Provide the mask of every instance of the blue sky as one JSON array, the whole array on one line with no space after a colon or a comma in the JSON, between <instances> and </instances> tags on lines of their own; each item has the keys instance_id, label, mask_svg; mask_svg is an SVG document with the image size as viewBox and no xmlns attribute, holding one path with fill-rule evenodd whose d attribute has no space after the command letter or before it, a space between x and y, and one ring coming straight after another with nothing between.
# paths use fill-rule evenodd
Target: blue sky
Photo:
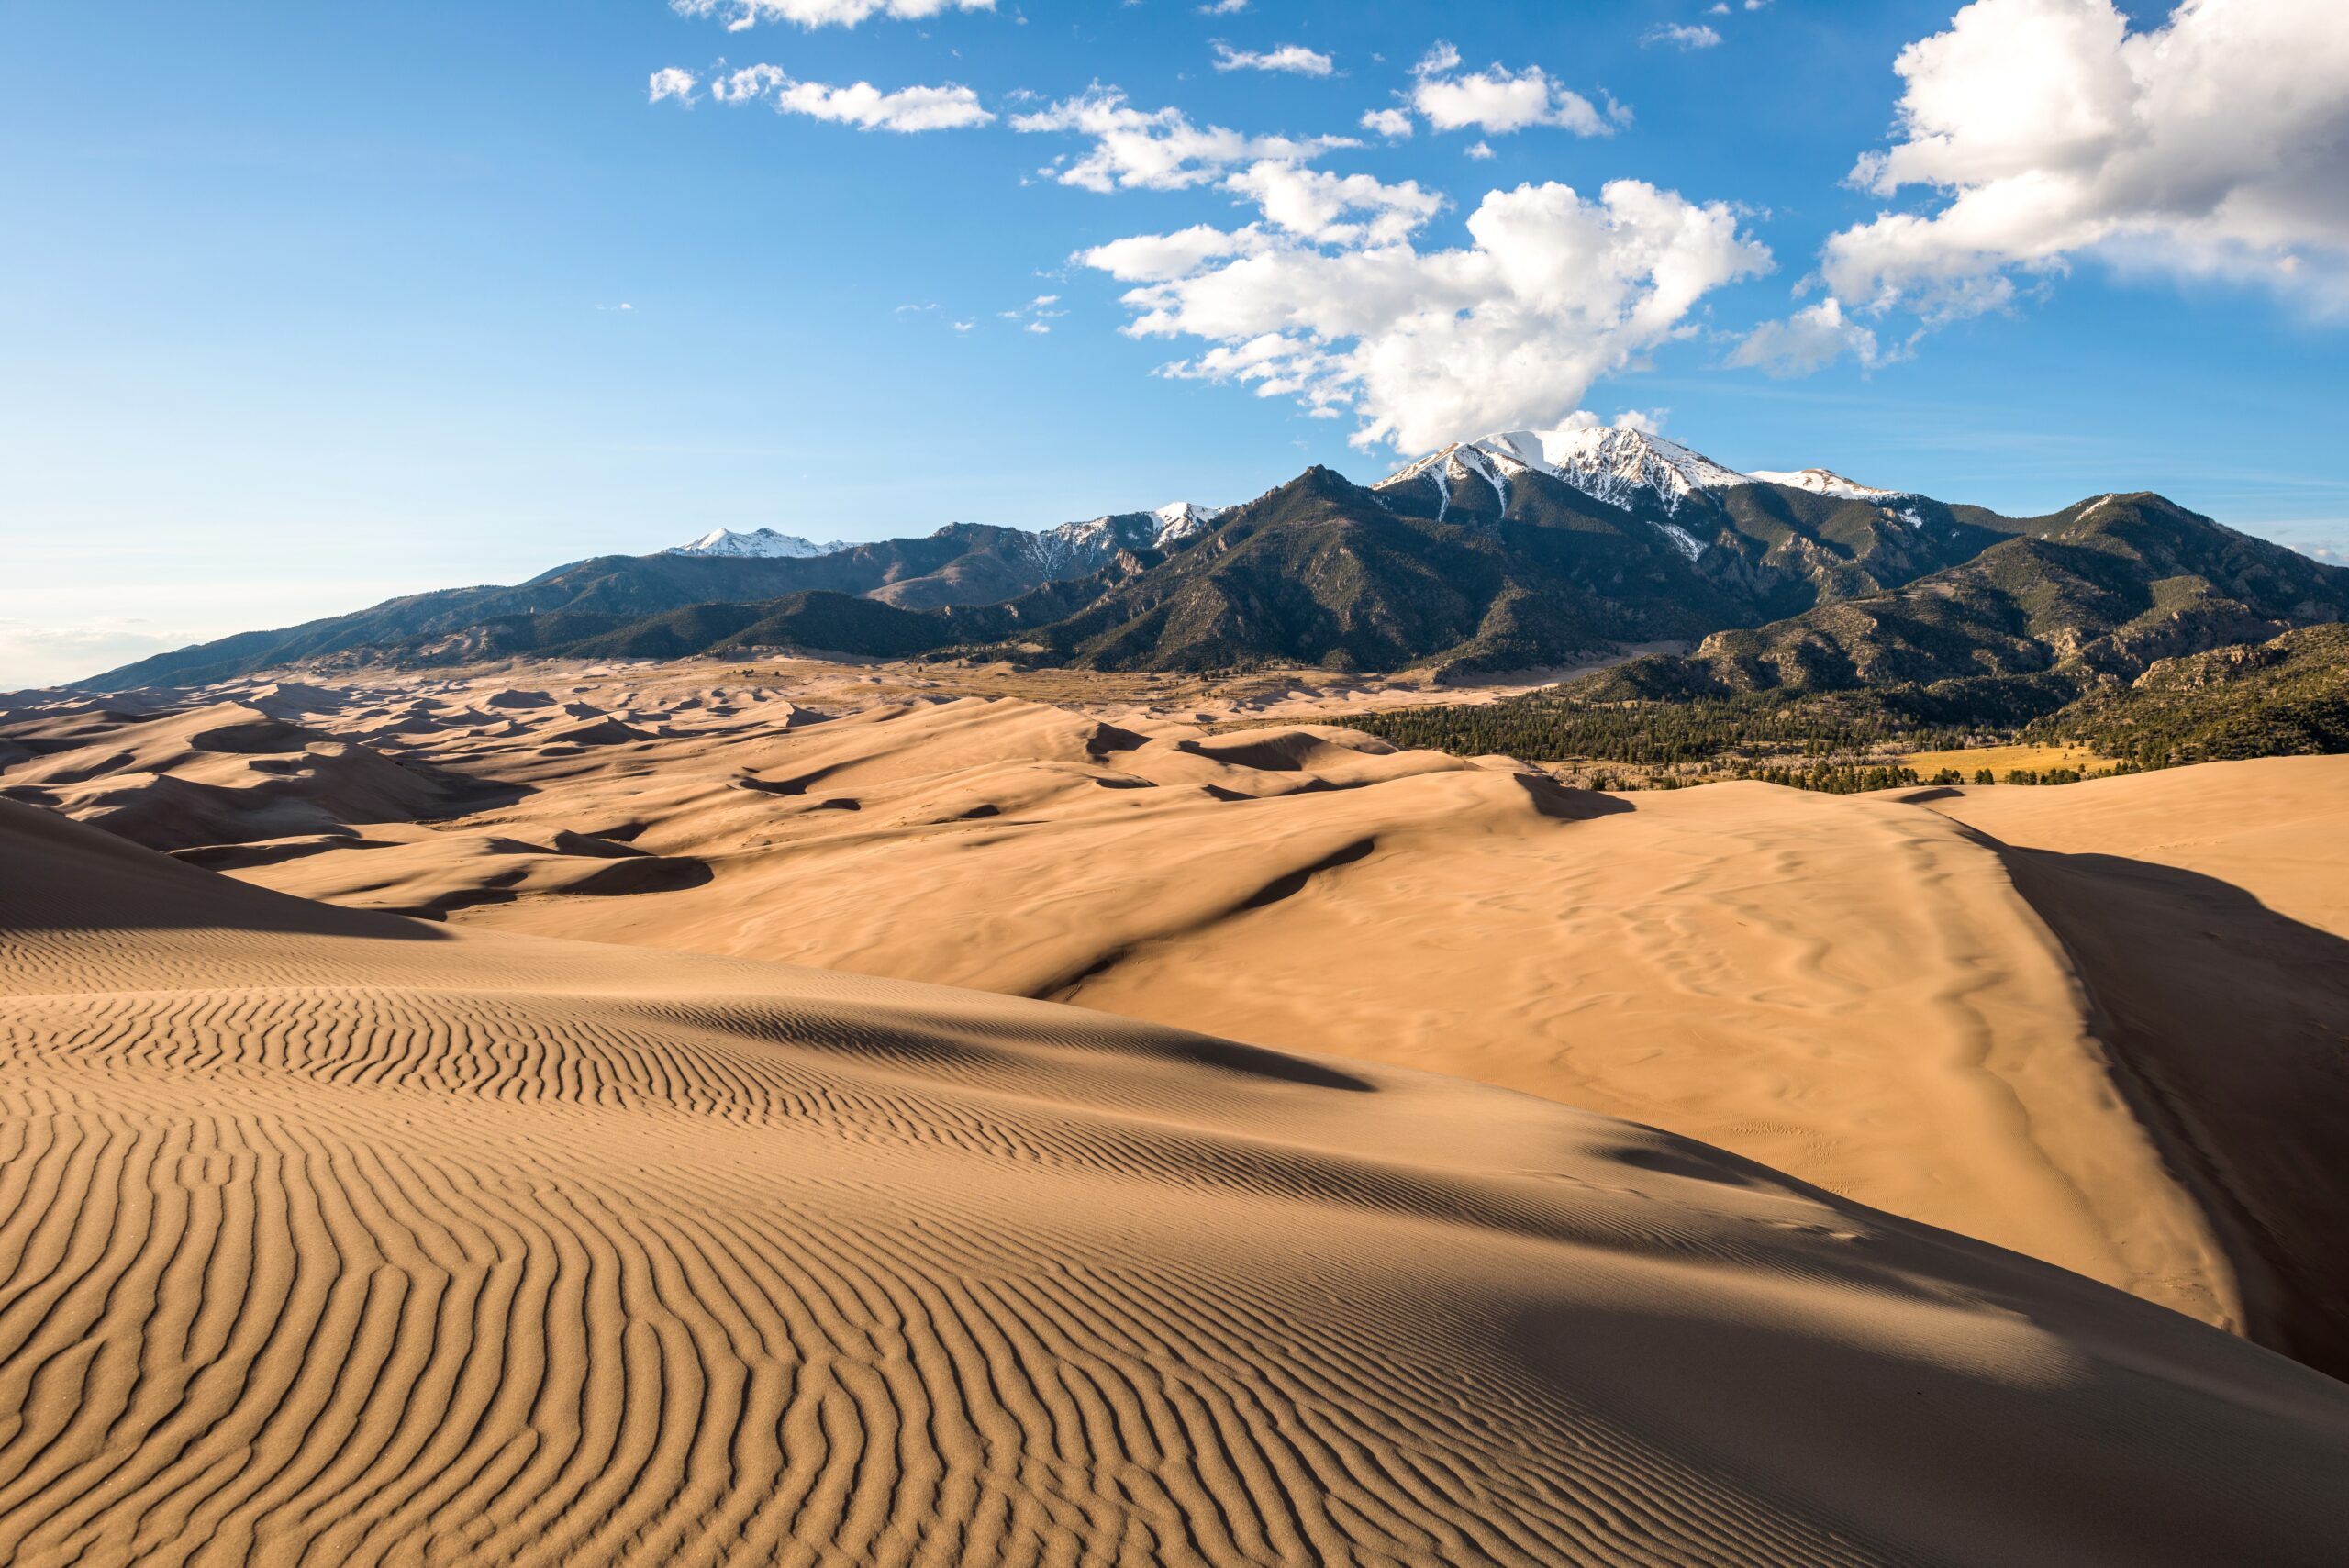
<instances>
[{"instance_id":1,"label":"blue sky","mask_svg":"<svg viewBox=\"0 0 2349 1568\"><path fill-rule=\"evenodd\" d=\"M0 16L0 50L21 64L0 137L11 239L0 248L0 685L68 676L172 644L601 553L771 525L811 538L921 533L953 518L1033 526L1171 500L1247 498L1323 462L1366 482L1399 460L1365 430L1464 435L1628 412L1737 467L1828 465L1864 480L2027 513L2121 488L2152 488L2254 532L2349 559L2349 442L2341 439L2349 217L2338 211L2348 102L2324 0L2255 0L2233 39L2215 22L2102 0L1990 0L1963 30L1954 4L1659 1L1480 8L1255 0L1226 15L1171 0L140 0ZM2210 193L2147 200L2173 151L2124 131L2081 131L2075 106L2140 93L2135 119L2170 123L2170 104L2239 93ZM1088 112L1232 135L1155 180L1075 128ZM832 88L967 89L922 101L982 123L901 132L843 119ZM1119 240L1200 229L1227 249L1190 268L1119 278L1088 252ZM1516 281L1556 234L1595 234L1623 272L1587 298L1583 270ZM1368 176L1365 200L1282 227L1267 183ZM2068 120L2021 123L1999 106L2023 49ZM1277 354L1282 395L1261 383L1159 373ZM1543 209L1504 244L1471 223L1496 195ZM1448 337L1382 313L1397 289L1470 323ZM2056 167L2069 194L2019 214L2004 182ZM2301 81L2298 98L2266 87L2244 60L2280 53ZM1807 334L1791 360L1755 329L1793 319ZM1154 287L1161 336L1121 331L1151 307L1120 302ZM1313 324L1256 331L1313 295ZM873 10L853 24L801 25L818 8ZM678 70L695 83L651 102L653 73Z\"/></svg>"}]
</instances>

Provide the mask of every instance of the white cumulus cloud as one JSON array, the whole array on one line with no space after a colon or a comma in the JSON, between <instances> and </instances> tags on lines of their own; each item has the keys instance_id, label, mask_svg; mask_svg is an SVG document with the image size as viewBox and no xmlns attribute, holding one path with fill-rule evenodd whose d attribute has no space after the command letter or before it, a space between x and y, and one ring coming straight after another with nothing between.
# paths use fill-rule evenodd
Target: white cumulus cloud
<instances>
[{"instance_id":1,"label":"white cumulus cloud","mask_svg":"<svg viewBox=\"0 0 2349 1568\"><path fill-rule=\"evenodd\" d=\"M1219 72L1244 70L1293 73L1319 77L1331 75L1334 66L1331 56L1295 44L1283 45L1265 51L1242 51L1219 40L1213 46L1217 56L1213 68Z\"/></svg>"},{"instance_id":2,"label":"white cumulus cloud","mask_svg":"<svg viewBox=\"0 0 2349 1568\"><path fill-rule=\"evenodd\" d=\"M1407 111L1397 107L1366 111L1359 122L1363 128L1393 139L1407 139L1414 134L1414 123Z\"/></svg>"},{"instance_id":3,"label":"white cumulus cloud","mask_svg":"<svg viewBox=\"0 0 2349 1568\"><path fill-rule=\"evenodd\" d=\"M1882 357L1873 330L1846 317L1839 299L1831 296L1796 312L1786 321L1764 323L1749 333L1730 355L1729 364L1761 369L1770 375L1780 377L1814 373L1849 353L1864 365L1875 365Z\"/></svg>"},{"instance_id":4,"label":"white cumulus cloud","mask_svg":"<svg viewBox=\"0 0 2349 1568\"><path fill-rule=\"evenodd\" d=\"M653 72L649 78L649 103L658 103L672 97L688 105L694 100L696 79L692 72L674 67Z\"/></svg>"},{"instance_id":5,"label":"white cumulus cloud","mask_svg":"<svg viewBox=\"0 0 2349 1568\"><path fill-rule=\"evenodd\" d=\"M1475 128L1486 134L1505 134L1537 126L1557 127L1583 136L1609 136L1624 113L1616 106L1604 114L1587 98L1558 83L1535 65L1513 72L1497 63L1478 72L1461 73L1461 55L1449 42L1438 42L1414 70L1412 106L1438 130Z\"/></svg>"},{"instance_id":6,"label":"white cumulus cloud","mask_svg":"<svg viewBox=\"0 0 2349 1568\"><path fill-rule=\"evenodd\" d=\"M1079 261L1138 284L1123 297L1135 315L1125 330L1135 336L1197 339L1208 346L1197 357L1165 367L1168 374L1251 384L1260 395L1294 397L1318 415L1355 419L1357 444L1387 443L1410 451L1495 429L1555 426L1575 409L1589 384L1688 329L1687 317L1709 291L1771 266L1767 249L1738 232L1736 212L1722 203L1699 205L1641 181L1609 183L1593 201L1557 183L1489 192L1468 219L1469 246L1422 251L1406 240L1370 241L1336 250L1241 229L1219 241L1195 231L1117 242L1080 255Z\"/></svg>"},{"instance_id":7,"label":"white cumulus cloud","mask_svg":"<svg viewBox=\"0 0 2349 1568\"><path fill-rule=\"evenodd\" d=\"M1410 181L1389 185L1367 174L1339 175L1294 163L1267 160L1231 173L1222 187L1254 201L1270 223L1316 243L1331 245L1391 244L1406 239L1444 206L1444 197ZM1356 213L1366 215L1362 221L1347 221Z\"/></svg>"},{"instance_id":8,"label":"white cumulus cloud","mask_svg":"<svg viewBox=\"0 0 2349 1568\"><path fill-rule=\"evenodd\" d=\"M993 11L995 0L671 0L672 9L682 17L718 19L729 31L741 31L763 22L786 22L808 28L829 26L853 27L876 15L912 19L932 17L948 10Z\"/></svg>"},{"instance_id":9,"label":"white cumulus cloud","mask_svg":"<svg viewBox=\"0 0 2349 1568\"><path fill-rule=\"evenodd\" d=\"M974 90L957 85L917 86L885 92L863 81L844 87L796 81L774 65L748 66L709 82L712 97L729 105L764 99L777 110L854 127L907 133L975 127L991 123L996 117L982 106Z\"/></svg>"},{"instance_id":10,"label":"white cumulus cloud","mask_svg":"<svg viewBox=\"0 0 2349 1568\"><path fill-rule=\"evenodd\" d=\"M1904 83L1897 142L1859 161L1853 182L1885 198L1914 187L1933 193L1929 211L1888 211L1831 237L1821 258L1824 277L1841 297L1875 309L1904 305L1936 318L1997 308L2013 297L2018 279L2060 271L2071 257L2267 283L2332 314L2349 314L2349 22L2336 0L2185 0L2157 28L2137 31L2110 0L1979 0L1955 13L1947 30L1907 46L1894 64Z\"/></svg>"}]
</instances>

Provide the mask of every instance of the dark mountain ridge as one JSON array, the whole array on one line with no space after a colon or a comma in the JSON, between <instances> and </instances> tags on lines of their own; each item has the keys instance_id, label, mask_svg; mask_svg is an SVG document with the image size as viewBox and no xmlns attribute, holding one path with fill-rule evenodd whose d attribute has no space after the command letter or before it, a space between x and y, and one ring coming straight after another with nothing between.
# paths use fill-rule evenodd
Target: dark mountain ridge
<instances>
[{"instance_id":1,"label":"dark mountain ridge","mask_svg":"<svg viewBox=\"0 0 2349 1568\"><path fill-rule=\"evenodd\" d=\"M1885 751L1946 750L2022 735L2044 742L2080 742L2143 767L2209 759L2339 749L2349 734L2349 573L2220 525L2151 494L2100 496L2041 518L1972 559L1878 594L1835 601L1761 627L1718 630L1687 655L1644 657L1539 692L1469 707L1398 709L1364 718L1362 727L1398 743L1475 754L1499 750L1539 761L1579 759L1717 773L1740 760L1864 758Z\"/></svg>"},{"instance_id":2,"label":"dark mountain ridge","mask_svg":"<svg viewBox=\"0 0 2349 1568\"><path fill-rule=\"evenodd\" d=\"M2100 753L2150 768L2186 762L2349 751L2349 626L2333 623L2297 628L2263 643L2233 645L2158 661L2132 682L2104 684L2033 725L2025 738L2086 743Z\"/></svg>"},{"instance_id":3,"label":"dark mountain ridge","mask_svg":"<svg viewBox=\"0 0 2349 1568\"><path fill-rule=\"evenodd\" d=\"M1733 473L1662 439L1609 431L1505 436L1447 449L1369 488L1319 467L1240 507L1115 514L1040 533L958 523L931 534L796 558L599 557L519 584L407 596L356 613L160 655L82 683L94 688L197 684L289 663L435 665L507 656L669 658L792 650L898 658L945 651L1100 669L1209 670L1283 662L1353 671L1537 669L1653 640L1699 643L1687 656L1638 660L1575 690L1594 701L1632 701L1893 687L1970 696L1987 682L2024 719L2152 663L2349 614L2343 573L2146 495L2097 497L2043 517L2019 519L1902 492L1873 490L1818 471L1765 480Z\"/></svg>"},{"instance_id":4,"label":"dark mountain ridge","mask_svg":"<svg viewBox=\"0 0 2349 1568\"><path fill-rule=\"evenodd\" d=\"M1961 562L1883 593L1829 603L1760 628L1717 630L1687 656L1642 658L1578 684L1574 690L1594 700L1687 699L1771 691L1809 694L1885 687L2026 686L2072 696L2104 681L2132 679L2156 661L2274 637L2291 628L2349 617L2349 573L2232 529L2150 493L2102 496L2024 523L2013 536Z\"/></svg>"}]
</instances>

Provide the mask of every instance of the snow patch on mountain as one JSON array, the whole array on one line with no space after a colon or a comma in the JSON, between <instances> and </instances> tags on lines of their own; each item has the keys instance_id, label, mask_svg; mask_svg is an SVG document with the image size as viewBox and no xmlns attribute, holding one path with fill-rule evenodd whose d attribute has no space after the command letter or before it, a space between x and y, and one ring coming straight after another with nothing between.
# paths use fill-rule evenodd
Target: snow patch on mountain
<instances>
[{"instance_id":1,"label":"snow patch on mountain","mask_svg":"<svg viewBox=\"0 0 2349 1568\"><path fill-rule=\"evenodd\" d=\"M1675 524L1660 523L1655 525L1689 561L1694 562L1703 555L1708 547L1707 542L1698 539L1687 530Z\"/></svg>"},{"instance_id":2,"label":"snow patch on mountain","mask_svg":"<svg viewBox=\"0 0 2349 1568\"><path fill-rule=\"evenodd\" d=\"M1473 442L1456 443L1415 462L1373 486L1374 490L1397 486L1425 475L1439 492L1439 521L1449 507L1454 486L1479 482L1493 488L1506 508L1507 481L1504 463L1521 470L1530 466L1518 458L1507 444L1513 438L1497 435Z\"/></svg>"},{"instance_id":3,"label":"snow patch on mountain","mask_svg":"<svg viewBox=\"0 0 2349 1568\"><path fill-rule=\"evenodd\" d=\"M1424 476L1435 486L1438 495L1437 521L1446 520L1456 486L1481 484L1494 490L1503 513L1508 506L1508 470L1522 472L1529 466L1512 456L1507 448L1495 446L1509 438L1491 437L1477 442L1457 443L1417 462L1373 486L1374 491L1396 486Z\"/></svg>"},{"instance_id":4,"label":"snow patch on mountain","mask_svg":"<svg viewBox=\"0 0 2349 1568\"><path fill-rule=\"evenodd\" d=\"M1626 428L1582 427L1546 431L1501 432L1450 446L1404 467L1373 488L1384 490L1432 473L1440 483L1479 479L1492 485L1506 506L1508 482L1517 474L1531 471L1554 478L1608 504L1630 507L1646 501L1661 506L1669 517L1697 492L1747 483L1746 476L1663 437Z\"/></svg>"},{"instance_id":5,"label":"snow patch on mountain","mask_svg":"<svg viewBox=\"0 0 2349 1568\"><path fill-rule=\"evenodd\" d=\"M1034 549L1045 571L1056 577L1081 575L1099 569L1122 550L1172 550L1204 535L1228 509L1178 501L1150 511L1110 515L1063 524L1036 533Z\"/></svg>"},{"instance_id":6,"label":"snow patch on mountain","mask_svg":"<svg viewBox=\"0 0 2349 1568\"><path fill-rule=\"evenodd\" d=\"M1555 476L1600 499L1626 506L1650 496L1671 514L1698 492L1747 483L1742 474L1665 438L1633 429L1616 428L1586 428L1543 433L1520 433L1512 441L1537 440L1540 455Z\"/></svg>"},{"instance_id":7,"label":"snow patch on mountain","mask_svg":"<svg viewBox=\"0 0 2349 1568\"><path fill-rule=\"evenodd\" d=\"M1036 532L1032 548L1047 574L1055 577L1079 574L1105 562L1126 545L1118 516L1105 516L1096 518L1066 523Z\"/></svg>"},{"instance_id":8,"label":"snow patch on mountain","mask_svg":"<svg viewBox=\"0 0 2349 1568\"><path fill-rule=\"evenodd\" d=\"M1211 530L1213 525L1231 508L1224 506L1207 506L1188 502L1176 502L1156 508L1152 514L1159 525L1153 543L1155 548L1165 550L1197 538Z\"/></svg>"},{"instance_id":9,"label":"snow patch on mountain","mask_svg":"<svg viewBox=\"0 0 2349 1568\"><path fill-rule=\"evenodd\" d=\"M1826 469L1814 467L1797 471L1752 471L1748 476L1753 480L1801 489L1830 497L1867 501L1882 501L1899 497L1912 493L1864 485Z\"/></svg>"},{"instance_id":10,"label":"snow patch on mountain","mask_svg":"<svg viewBox=\"0 0 2349 1568\"><path fill-rule=\"evenodd\" d=\"M718 528L684 545L668 548L659 553L670 556L742 559L808 559L832 554L852 548L852 544L840 540L820 544L765 528L745 532Z\"/></svg>"},{"instance_id":11,"label":"snow patch on mountain","mask_svg":"<svg viewBox=\"0 0 2349 1568\"><path fill-rule=\"evenodd\" d=\"M1230 509L1178 501L1146 512L1107 515L1040 530L1031 535L1036 559L1051 577L1082 575L1098 569L1123 549L1173 550L1205 535ZM763 528L747 532L719 528L686 543L660 551L662 555L725 559L812 559L855 548L848 541L818 543Z\"/></svg>"},{"instance_id":12,"label":"snow patch on mountain","mask_svg":"<svg viewBox=\"0 0 2349 1568\"><path fill-rule=\"evenodd\" d=\"M1453 445L1412 462L1373 487L1374 491L1396 487L1426 477L1438 488L1438 521L1448 512L1455 485L1478 481L1490 484L1506 514L1511 480L1527 473L1542 473L1610 505L1636 510L1644 503L1661 508L1668 518L1698 492L1749 483L1746 476L1661 436L1625 428L1582 427L1548 431L1501 432ZM1677 525L1651 519L1675 549L1694 562L1709 545Z\"/></svg>"}]
</instances>

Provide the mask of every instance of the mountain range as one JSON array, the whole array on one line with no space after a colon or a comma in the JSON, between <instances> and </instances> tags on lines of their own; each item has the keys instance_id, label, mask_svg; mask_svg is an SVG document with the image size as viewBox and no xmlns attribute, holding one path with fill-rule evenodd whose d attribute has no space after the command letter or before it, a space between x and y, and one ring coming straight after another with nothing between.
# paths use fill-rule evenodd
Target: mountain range
<instances>
[{"instance_id":1,"label":"mountain range","mask_svg":"<svg viewBox=\"0 0 2349 1568\"><path fill-rule=\"evenodd\" d=\"M1072 566L1095 570L1119 549L1150 548L1167 549L1202 534L1226 508L1175 502L1150 512L1109 514L1042 530L1035 536L1033 553L1046 571L1060 574ZM743 532L720 528L659 553L668 557L806 560L848 552L859 547L839 540L819 544L767 528Z\"/></svg>"},{"instance_id":2,"label":"mountain range","mask_svg":"<svg viewBox=\"0 0 2349 1568\"><path fill-rule=\"evenodd\" d=\"M1619 699L1721 696L1761 690L1813 693L1898 685L1962 691L2135 676L2155 662L2277 636L2290 628L2349 617L2349 573L2196 515L2154 494L2102 495L2025 523L2012 537L1959 563L1878 594L1826 602L1799 615L1755 628L1715 631L1688 655L1636 659L1585 684L1587 695Z\"/></svg>"},{"instance_id":3,"label":"mountain range","mask_svg":"<svg viewBox=\"0 0 2349 1568\"><path fill-rule=\"evenodd\" d=\"M1319 466L1243 506L1113 513L1039 531L956 522L923 538L824 546L769 530L714 533L654 555L595 557L518 584L420 594L282 630L248 633L125 665L82 684L97 689L199 684L290 664L422 666L512 655L662 658L787 650L897 657L948 651L1100 669L1218 670L1286 662L1356 672L1429 666L1458 672L1542 668L1654 641L1691 643L1688 654L1635 659L1586 684L1598 701L1908 685L1998 704L2017 723L2153 663L2349 617L2349 575L2146 494L2100 495L2041 517L2013 517L1811 469L1742 473L1648 431L1596 428L1503 433L1445 447L1365 487Z\"/></svg>"},{"instance_id":4,"label":"mountain range","mask_svg":"<svg viewBox=\"0 0 2349 1568\"><path fill-rule=\"evenodd\" d=\"M893 617L819 603L813 621L785 600L805 594L906 610L1000 604L1039 588L1113 567L1129 552L1177 549L1207 532L1224 509L1177 502L1153 510L1110 514L1040 531L970 523L951 523L924 537L820 544L770 529L740 532L720 528L653 554L597 556L561 565L518 584L463 587L395 597L362 610L273 629L243 633L150 657L78 684L95 689L198 684L286 664L433 664L507 654L566 652L577 644L618 639L641 624L647 646L662 657L704 651L678 636L699 627L725 627L713 639L724 641L779 614L778 633L836 626L850 640L833 652L904 652L934 647L954 621L926 617L897 628ZM771 606L764 615L739 613L759 604Z\"/></svg>"}]
</instances>

